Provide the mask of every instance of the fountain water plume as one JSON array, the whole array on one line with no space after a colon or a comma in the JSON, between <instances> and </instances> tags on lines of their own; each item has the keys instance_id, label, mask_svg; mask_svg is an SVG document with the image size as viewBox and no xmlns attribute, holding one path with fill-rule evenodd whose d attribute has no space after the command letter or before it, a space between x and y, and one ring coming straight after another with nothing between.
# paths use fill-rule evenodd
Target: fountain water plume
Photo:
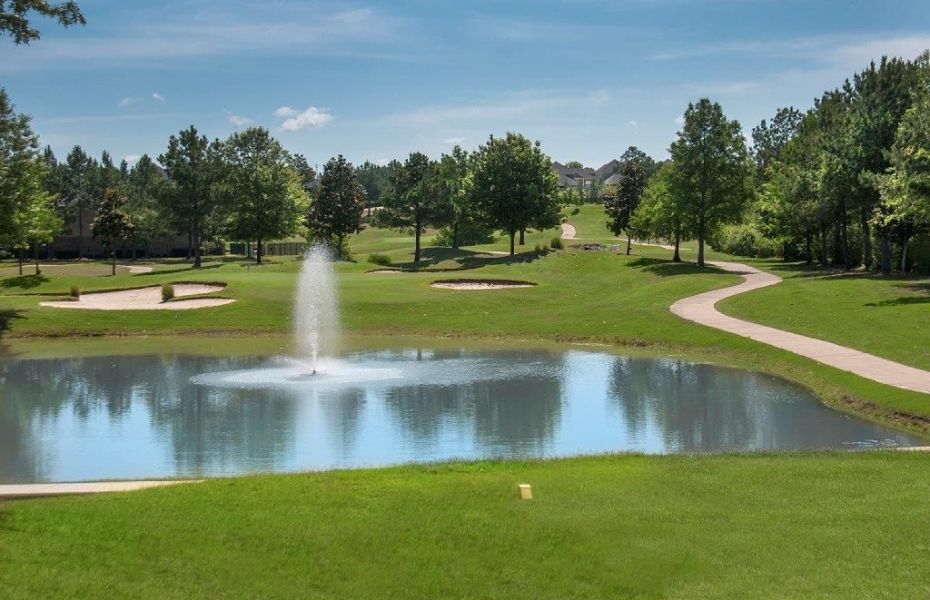
<instances>
[{"instance_id":1,"label":"fountain water plume","mask_svg":"<svg viewBox=\"0 0 930 600\"><path fill-rule=\"evenodd\" d=\"M299 355L309 361L315 375L322 357L333 355L337 350L340 332L337 296L331 256L327 247L315 245L306 250L298 279L294 313L296 344Z\"/></svg>"}]
</instances>

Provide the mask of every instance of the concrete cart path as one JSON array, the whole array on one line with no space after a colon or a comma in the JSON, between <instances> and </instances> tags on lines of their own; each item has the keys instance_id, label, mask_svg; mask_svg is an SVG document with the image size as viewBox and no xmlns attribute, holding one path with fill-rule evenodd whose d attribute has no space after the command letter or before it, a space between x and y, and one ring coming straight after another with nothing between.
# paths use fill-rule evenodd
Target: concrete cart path
<instances>
[{"instance_id":1,"label":"concrete cart path","mask_svg":"<svg viewBox=\"0 0 930 600\"><path fill-rule=\"evenodd\" d=\"M0 499L29 498L68 495L134 491L151 488L198 482L202 480L143 480L141 481L116 481L69 483L18 484L6 485L0 485Z\"/></svg>"},{"instance_id":2,"label":"concrete cart path","mask_svg":"<svg viewBox=\"0 0 930 600\"><path fill-rule=\"evenodd\" d=\"M777 284L782 281L780 277L740 263L709 261L709 264L725 271L742 275L745 281L737 285L700 294L680 300L671 306L671 311L678 316L691 321L771 345L877 382L903 389L930 394L930 372L898 363L863 352L814 338L796 334L727 316L719 312L714 306L718 301L739 294Z\"/></svg>"}]
</instances>

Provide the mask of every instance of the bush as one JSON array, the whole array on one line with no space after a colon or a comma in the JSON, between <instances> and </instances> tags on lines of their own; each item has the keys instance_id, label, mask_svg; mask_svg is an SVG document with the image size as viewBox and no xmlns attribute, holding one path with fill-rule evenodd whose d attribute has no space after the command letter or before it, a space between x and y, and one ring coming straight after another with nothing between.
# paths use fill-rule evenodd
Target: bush
<instances>
[{"instance_id":1,"label":"bush","mask_svg":"<svg viewBox=\"0 0 930 600\"><path fill-rule=\"evenodd\" d=\"M580 212L580 208L576 206L571 210L570 214L574 216L574 215L578 215Z\"/></svg>"},{"instance_id":2,"label":"bush","mask_svg":"<svg viewBox=\"0 0 930 600\"><path fill-rule=\"evenodd\" d=\"M170 284L166 283L161 285L161 296L163 302L168 302L175 297L175 293L174 286Z\"/></svg>"},{"instance_id":3,"label":"bush","mask_svg":"<svg viewBox=\"0 0 930 600\"><path fill-rule=\"evenodd\" d=\"M558 236L551 239L550 245L553 250L560 250L564 249L562 240Z\"/></svg>"},{"instance_id":4,"label":"bush","mask_svg":"<svg viewBox=\"0 0 930 600\"><path fill-rule=\"evenodd\" d=\"M723 227L714 237L713 247L725 253L748 257L769 258L781 255L783 246L778 241L765 237L752 224L734 225Z\"/></svg>"},{"instance_id":5,"label":"bush","mask_svg":"<svg viewBox=\"0 0 930 600\"><path fill-rule=\"evenodd\" d=\"M69 296L75 300L79 300L81 295L80 290L78 286L71 286L70 289Z\"/></svg>"},{"instance_id":6,"label":"bush","mask_svg":"<svg viewBox=\"0 0 930 600\"><path fill-rule=\"evenodd\" d=\"M550 248L548 244L538 244L537 242L534 249L536 254L546 255L550 252Z\"/></svg>"},{"instance_id":7,"label":"bush","mask_svg":"<svg viewBox=\"0 0 930 600\"><path fill-rule=\"evenodd\" d=\"M367 258L367 262L378 265L383 266L389 266L392 264L392 260L389 256L382 254L369 254Z\"/></svg>"}]
</instances>

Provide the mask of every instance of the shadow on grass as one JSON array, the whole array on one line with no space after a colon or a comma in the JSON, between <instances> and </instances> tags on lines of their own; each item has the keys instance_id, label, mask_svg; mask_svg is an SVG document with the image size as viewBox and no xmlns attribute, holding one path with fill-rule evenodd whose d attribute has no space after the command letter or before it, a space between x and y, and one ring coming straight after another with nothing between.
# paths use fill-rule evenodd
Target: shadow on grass
<instances>
[{"instance_id":1,"label":"shadow on grass","mask_svg":"<svg viewBox=\"0 0 930 600\"><path fill-rule=\"evenodd\" d=\"M21 319L23 318L19 311L10 309L0 309L0 338L10 330L12 322L17 319Z\"/></svg>"},{"instance_id":2,"label":"shadow on grass","mask_svg":"<svg viewBox=\"0 0 930 600\"><path fill-rule=\"evenodd\" d=\"M685 262L676 263L669 260L643 257L639 257L629 262L628 266L652 273L662 277L666 277L705 273L724 273L721 270L711 266L699 267L695 263Z\"/></svg>"},{"instance_id":3,"label":"shadow on grass","mask_svg":"<svg viewBox=\"0 0 930 600\"><path fill-rule=\"evenodd\" d=\"M485 252L445 247L428 247L421 250L421 260L418 264L412 261L394 264L393 266L405 271L448 271L471 270L489 266L511 264L522 264L531 263L546 254L542 252L531 251L518 253L513 256L492 254Z\"/></svg>"},{"instance_id":4,"label":"shadow on grass","mask_svg":"<svg viewBox=\"0 0 930 600\"><path fill-rule=\"evenodd\" d=\"M7 289L13 288L26 289L34 288L49 281L47 277L43 275L30 274L8 278L0 280L0 287Z\"/></svg>"}]
</instances>

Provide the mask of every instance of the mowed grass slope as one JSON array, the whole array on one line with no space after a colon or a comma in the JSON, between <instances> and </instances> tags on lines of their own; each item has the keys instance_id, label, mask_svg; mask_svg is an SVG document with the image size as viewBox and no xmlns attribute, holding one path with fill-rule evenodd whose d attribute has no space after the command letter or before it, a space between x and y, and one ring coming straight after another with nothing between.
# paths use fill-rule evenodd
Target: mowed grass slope
<instances>
[{"instance_id":1,"label":"mowed grass slope","mask_svg":"<svg viewBox=\"0 0 930 600\"><path fill-rule=\"evenodd\" d=\"M233 479L125 494L0 503L0 596L7 599L64 597L409 598L923 598L930 595L930 532L925 525L930 517L930 454L881 452L832 454L677 457L614 456L539 462L473 463ZM536 499L524 502L516 498L516 483L531 483Z\"/></svg>"}]
</instances>

